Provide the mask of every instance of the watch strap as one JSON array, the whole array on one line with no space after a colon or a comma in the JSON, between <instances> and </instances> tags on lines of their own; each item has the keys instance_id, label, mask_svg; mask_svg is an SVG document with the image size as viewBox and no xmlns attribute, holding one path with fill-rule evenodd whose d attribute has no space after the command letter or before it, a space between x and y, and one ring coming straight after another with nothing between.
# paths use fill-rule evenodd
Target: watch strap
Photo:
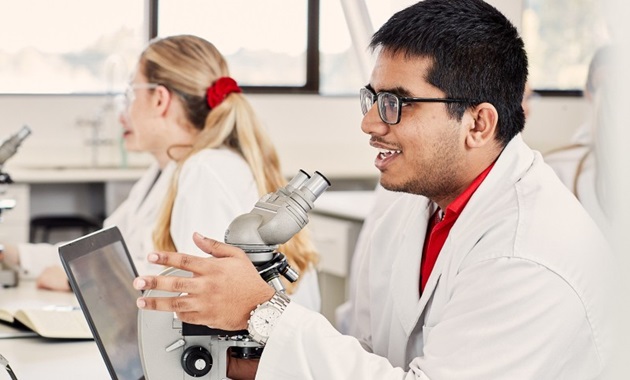
<instances>
[{"instance_id":1,"label":"watch strap","mask_svg":"<svg viewBox=\"0 0 630 380\"><path fill-rule=\"evenodd\" d=\"M281 292L276 292L268 302L270 304L278 307L281 312L285 312L284 311L290 302L290 299L285 293Z\"/></svg>"}]
</instances>

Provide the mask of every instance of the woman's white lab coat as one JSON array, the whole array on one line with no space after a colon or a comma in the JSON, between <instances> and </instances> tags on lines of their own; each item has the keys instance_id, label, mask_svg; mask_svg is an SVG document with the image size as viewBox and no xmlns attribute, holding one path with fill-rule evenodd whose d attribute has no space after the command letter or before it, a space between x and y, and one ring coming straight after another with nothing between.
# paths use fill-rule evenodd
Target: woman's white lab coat
<instances>
[{"instance_id":1,"label":"woman's white lab coat","mask_svg":"<svg viewBox=\"0 0 630 380\"><path fill-rule=\"evenodd\" d=\"M127 198L104 222L104 227L118 226L123 236L136 265L139 273L157 273L163 268L147 262L145 258L148 252L153 251L152 233L175 168L175 164L171 162L161 172L156 162L152 164L134 185ZM53 265L60 265L58 253L58 245L43 244L18 244L21 275L26 278L35 278L47 267Z\"/></svg>"},{"instance_id":2,"label":"woman's white lab coat","mask_svg":"<svg viewBox=\"0 0 630 380\"><path fill-rule=\"evenodd\" d=\"M357 339L339 334L323 317L291 303L275 326L259 365L257 379L589 379L598 376L610 354L612 315L609 309L611 257L603 237L592 220L537 153L531 151L518 135L506 147L488 176L472 197L449 234L421 297L418 293L420 259L429 217L436 207L424 197L400 197L382 217L375 228L369 251L363 257L353 298Z\"/></svg>"},{"instance_id":3,"label":"woman's white lab coat","mask_svg":"<svg viewBox=\"0 0 630 380\"><path fill-rule=\"evenodd\" d=\"M154 250L153 233L159 215L163 207L163 203L173 176L176 166L174 162L169 162L161 172L156 164L153 164L132 188L127 199L103 222L105 227L117 226L120 230L139 274L156 274L163 270L162 266L149 263L145 257Z\"/></svg>"},{"instance_id":4,"label":"woman's white lab coat","mask_svg":"<svg viewBox=\"0 0 630 380\"><path fill-rule=\"evenodd\" d=\"M200 250L192 240L193 233L198 232L223 242L225 229L235 217L251 210L259 198L257 189L252 173L244 159L236 153L227 149L204 149L190 157L182 166L178 181L178 191L171 218L171 234L178 251L204 257L208 255ZM139 274L156 274L162 271L164 267L149 263L145 258L154 248L152 237L155 226L176 167L175 162L169 162L156 180L159 170L157 164L152 165L133 187L128 197L104 223L104 227L117 226L121 231ZM22 273L35 278L47 266L59 263L57 246L46 244L23 244L19 246ZM300 284L291 296L294 301L310 309L320 311L321 303L318 281L314 269L301 274Z\"/></svg>"}]
</instances>

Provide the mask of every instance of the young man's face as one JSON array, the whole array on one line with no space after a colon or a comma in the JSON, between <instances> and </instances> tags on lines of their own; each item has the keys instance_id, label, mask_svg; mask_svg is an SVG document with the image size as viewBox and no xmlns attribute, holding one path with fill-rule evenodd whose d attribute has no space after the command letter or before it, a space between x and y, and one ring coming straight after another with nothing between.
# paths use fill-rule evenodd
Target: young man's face
<instances>
[{"instance_id":1,"label":"young man's face","mask_svg":"<svg viewBox=\"0 0 630 380\"><path fill-rule=\"evenodd\" d=\"M385 124L380 117L376 103L365 115L362 122L362 130L371 136L370 145L380 150L375 160L375 165L381 172L381 184L386 189L424 195L435 201L439 201L457 195L462 190L462 179L465 169L466 149L465 138L472 120L466 113L460 123L447 113L447 105L443 103L418 103L402 104L400 122L393 125ZM407 58L402 54L392 54L385 50L379 53L369 84L375 92L388 92L405 97L444 98L445 94L425 80L431 61L427 58Z\"/></svg>"}]
</instances>

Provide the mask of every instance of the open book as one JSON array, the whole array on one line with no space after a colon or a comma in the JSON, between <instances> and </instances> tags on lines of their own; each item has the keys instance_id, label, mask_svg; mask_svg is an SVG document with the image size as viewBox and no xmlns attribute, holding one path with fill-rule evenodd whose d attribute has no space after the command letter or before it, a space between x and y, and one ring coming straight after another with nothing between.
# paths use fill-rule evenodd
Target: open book
<instances>
[{"instance_id":1,"label":"open book","mask_svg":"<svg viewBox=\"0 0 630 380\"><path fill-rule=\"evenodd\" d=\"M49 338L72 339L92 339L93 337L88 325L82 312L79 308L70 306L45 306L43 307L23 308L15 310L4 308L0 309L0 320L4 323L22 330L26 328L34 332L43 337Z\"/></svg>"}]
</instances>

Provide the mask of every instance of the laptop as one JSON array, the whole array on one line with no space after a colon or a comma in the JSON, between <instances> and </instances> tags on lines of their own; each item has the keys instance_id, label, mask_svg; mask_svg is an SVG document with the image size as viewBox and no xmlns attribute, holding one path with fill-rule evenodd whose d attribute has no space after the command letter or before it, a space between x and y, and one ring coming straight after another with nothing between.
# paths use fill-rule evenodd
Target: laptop
<instances>
[{"instance_id":1,"label":"laptop","mask_svg":"<svg viewBox=\"0 0 630 380\"><path fill-rule=\"evenodd\" d=\"M59 253L64 268L68 276L71 287L77 298L108 370L113 380L138 380L144 378L138 343L138 336L136 300L142 293L132 287L132 281L138 275L120 231L117 226L97 231L65 244L59 247Z\"/></svg>"}]
</instances>

